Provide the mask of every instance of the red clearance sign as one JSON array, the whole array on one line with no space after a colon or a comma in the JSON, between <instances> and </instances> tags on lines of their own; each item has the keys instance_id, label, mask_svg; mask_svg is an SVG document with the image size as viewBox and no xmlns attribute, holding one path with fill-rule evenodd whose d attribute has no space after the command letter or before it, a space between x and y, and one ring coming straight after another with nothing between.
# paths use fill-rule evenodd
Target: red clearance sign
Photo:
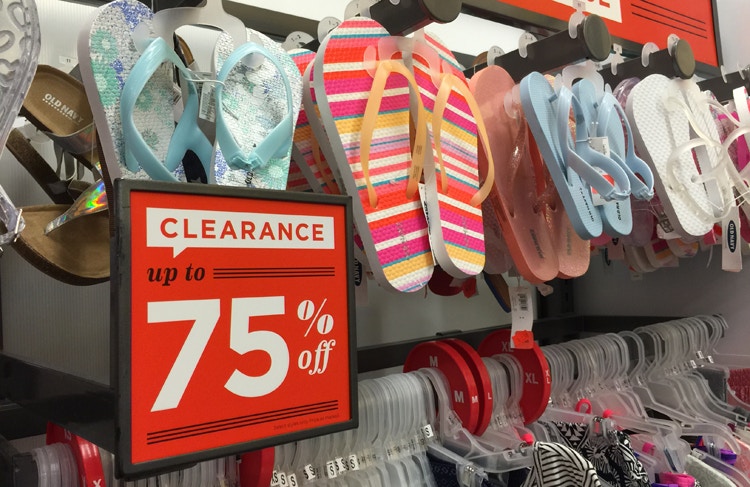
<instances>
[{"instance_id":1,"label":"red clearance sign","mask_svg":"<svg viewBox=\"0 0 750 487\"><path fill-rule=\"evenodd\" d=\"M716 67L719 65L714 26L714 20L711 0L585 0L587 12L596 14L602 17L612 36L641 44L654 41L660 48L666 48L668 35L674 34L688 41L692 48L697 61ZM573 0L538 0L531 2L527 0L499 0L503 3L511 5L546 16L566 21L571 17Z\"/></svg>"},{"instance_id":2,"label":"red clearance sign","mask_svg":"<svg viewBox=\"0 0 750 487\"><path fill-rule=\"evenodd\" d=\"M136 183L122 212L129 214L130 238L119 236L121 259L129 260L129 287L129 303L124 303L130 316L129 323L121 321L120 337L130 345L121 345L121 382L120 387L127 405L120 405L120 422L126 424L124 471L141 472L140 464L176 459L221 448L274 439L281 443L285 436L311 430L317 435L338 424L340 430L353 422L353 327L348 253L351 249L347 199L332 197L339 204L317 203L305 196L294 196L298 201L282 200L268 192L252 192L204 194L139 189Z\"/></svg>"}]
</instances>

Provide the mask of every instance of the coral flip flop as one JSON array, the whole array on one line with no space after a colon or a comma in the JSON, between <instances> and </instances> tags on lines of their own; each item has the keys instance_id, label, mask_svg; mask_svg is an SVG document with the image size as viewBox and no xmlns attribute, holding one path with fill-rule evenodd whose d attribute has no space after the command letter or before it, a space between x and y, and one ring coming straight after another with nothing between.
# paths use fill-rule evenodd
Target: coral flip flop
<instances>
[{"instance_id":1,"label":"coral flip flop","mask_svg":"<svg viewBox=\"0 0 750 487\"><path fill-rule=\"evenodd\" d=\"M495 164L494 183L489 196L483 205L489 206L490 211L484 211L485 226L488 219L496 217L516 268L523 278L535 285L556 278L559 268L557 252L550 234L544 210L537 202L537 185L534 168L529 160L526 122L518 107L516 119L510 118L504 106L505 98L515 86L513 79L500 66L489 66L473 76L469 83L487 127L487 133ZM480 151L480 168L488 163L484 152Z\"/></svg>"},{"instance_id":2,"label":"coral flip flop","mask_svg":"<svg viewBox=\"0 0 750 487\"><path fill-rule=\"evenodd\" d=\"M366 61L368 48L377 50L379 40L389 36L388 32L373 19L353 18L345 21L332 31L322 43L314 64L313 83L320 113L346 193L353 196L354 218L371 271L377 282L386 289L407 292L419 290L426 285L433 271L433 260L428 237L427 223L417 189L421 171L421 161L413 159L409 135L409 88L416 89L413 78L402 62L395 60ZM418 141L413 152L418 154L424 150L424 141Z\"/></svg>"},{"instance_id":3,"label":"coral flip flop","mask_svg":"<svg viewBox=\"0 0 750 487\"><path fill-rule=\"evenodd\" d=\"M542 207L546 217L546 221L556 250L559 269L557 277L564 279L579 277L585 274L588 269L590 261L590 247L589 240L584 240L577 234L565 209L559 193L543 160L535 139L527 124L529 156L534 169L537 188L538 205Z\"/></svg>"},{"instance_id":4,"label":"coral flip flop","mask_svg":"<svg viewBox=\"0 0 750 487\"><path fill-rule=\"evenodd\" d=\"M494 178L494 163L487 164L487 176L481 187L478 157L478 143L484 144L485 152L491 161L492 153L487 147L488 142L482 116L461 68L450 51L435 36L422 32L415 39L410 63L416 79L423 104L428 113L428 131L431 138L432 156L424 165L425 201L430 217L430 238L437 263L447 272L458 279L480 274L485 264L484 229L481 204L489 194Z\"/></svg>"}]
</instances>

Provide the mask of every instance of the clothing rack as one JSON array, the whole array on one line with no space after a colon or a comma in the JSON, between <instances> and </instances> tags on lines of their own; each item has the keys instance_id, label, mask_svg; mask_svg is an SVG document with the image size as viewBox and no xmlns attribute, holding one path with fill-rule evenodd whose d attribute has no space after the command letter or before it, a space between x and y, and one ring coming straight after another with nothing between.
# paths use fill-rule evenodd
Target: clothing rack
<instances>
[{"instance_id":1,"label":"clothing rack","mask_svg":"<svg viewBox=\"0 0 750 487\"><path fill-rule=\"evenodd\" d=\"M709 89L719 101L727 101L732 99L733 95L732 93L735 88L743 86L750 91L750 66L743 69L726 75L704 80L698 83L699 87L704 91Z\"/></svg>"},{"instance_id":2,"label":"clothing rack","mask_svg":"<svg viewBox=\"0 0 750 487\"><path fill-rule=\"evenodd\" d=\"M531 71L548 72L563 66L577 62L584 59L590 59L596 61L603 61L608 58L611 50L612 42L609 32L603 20L597 15L593 14L587 16L577 27L577 36L572 39L567 29L543 39L531 43L526 46L527 56L522 56L519 50L510 52L495 59L494 64L504 68L517 83ZM464 74L468 77L487 67L488 63L482 63L466 70Z\"/></svg>"},{"instance_id":3,"label":"clothing rack","mask_svg":"<svg viewBox=\"0 0 750 487\"><path fill-rule=\"evenodd\" d=\"M606 82L613 88L622 80L633 77L641 79L651 74L661 74L666 76L687 79L691 78L695 72L696 63L692 48L686 40L678 39L671 49L664 49L648 54L648 62L645 67L640 57L632 59L616 65L617 74L613 74L609 66L599 72Z\"/></svg>"},{"instance_id":4,"label":"clothing rack","mask_svg":"<svg viewBox=\"0 0 750 487\"><path fill-rule=\"evenodd\" d=\"M403 0L395 5L387 0L380 0L369 8L369 17L381 24L391 35L405 36L431 23L448 23L456 19L462 8L462 0ZM307 44L303 47L315 52L320 47L320 43L317 39Z\"/></svg>"}]
</instances>

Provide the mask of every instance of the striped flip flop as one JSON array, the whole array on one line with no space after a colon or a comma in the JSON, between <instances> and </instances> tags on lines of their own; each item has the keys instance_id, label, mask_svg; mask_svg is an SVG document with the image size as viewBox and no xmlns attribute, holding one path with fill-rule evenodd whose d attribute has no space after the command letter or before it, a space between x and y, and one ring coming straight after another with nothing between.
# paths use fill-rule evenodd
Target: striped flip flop
<instances>
[{"instance_id":1,"label":"striped flip flop","mask_svg":"<svg viewBox=\"0 0 750 487\"><path fill-rule=\"evenodd\" d=\"M304 106L300 110L294 134L294 145L292 151L292 158L298 165L299 171L304 175L315 193L340 194L341 192L336 181L318 140L313 132L307 112ZM296 49L289 52L290 56L295 63L304 80L307 69L315 59L316 54L306 49ZM317 111L313 116L318 117ZM303 90L306 89L303 83Z\"/></svg>"},{"instance_id":2,"label":"striped flip flop","mask_svg":"<svg viewBox=\"0 0 750 487\"><path fill-rule=\"evenodd\" d=\"M416 90L416 84L403 62L394 60L365 61L368 48L377 50L379 41L389 36L388 32L374 20L354 17L341 23L321 44L313 69L313 84L322 121L330 140L333 155L341 177L345 192L353 197L354 218L373 277L384 288L395 291L410 292L424 288L433 272L433 260L428 236L427 223L417 188L421 173L420 160L413 160L409 134L410 114L409 88ZM418 136L415 152L424 149L424 144Z\"/></svg>"},{"instance_id":3,"label":"striped flip flop","mask_svg":"<svg viewBox=\"0 0 750 487\"><path fill-rule=\"evenodd\" d=\"M487 183L480 188L480 181L478 157L478 144L483 127L482 117L465 78L461 67L440 40L426 33L417 36L411 58L411 64L420 92L421 100L428 113L428 131L431 137L433 157L425 165L424 173L425 187L425 202L430 216L430 236L436 261L445 271L457 278L466 278L480 273L485 265L485 247L481 204L489 193L494 178L488 174ZM487 171L494 171L493 164L490 160ZM482 142L488 143L485 135ZM492 153L485 147L486 154Z\"/></svg>"}]
</instances>

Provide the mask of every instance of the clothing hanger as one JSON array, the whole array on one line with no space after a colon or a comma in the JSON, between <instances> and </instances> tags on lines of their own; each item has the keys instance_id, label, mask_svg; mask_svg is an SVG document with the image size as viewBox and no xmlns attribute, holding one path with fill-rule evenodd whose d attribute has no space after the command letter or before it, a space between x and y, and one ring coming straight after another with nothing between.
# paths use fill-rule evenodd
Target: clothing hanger
<instances>
[{"instance_id":1,"label":"clothing hanger","mask_svg":"<svg viewBox=\"0 0 750 487\"><path fill-rule=\"evenodd\" d=\"M605 23L597 14L591 14L585 17L580 6L578 10L570 17L568 29L536 41L530 34L523 36L519 44L519 49L494 58L493 64L503 67L517 83L530 72L535 71L542 73L550 72L564 66L573 64L584 59L590 59L599 62L606 60L611 52L612 40ZM487 67L488 63L480 63L464 72L467 78L472 76L478 71Z\"/></svg>"},{"instance_id":2,"label":"clothing hanger","mask_svg":"<svg viewBox=\"0 0 750 487\"><path fill-rule=\"evenodd\" d=\"M672 34L667 41L667 48L659 50L657 45L652 42L647 43L642 47L641 56L621 63L613 62L610 66L599 71L605 81L613 90L622 80L633 77L642 79L651 74L660 74L672 78L691 79L695 71L695 58L689 42Z\"/></svg>"},{"instance_id":3,"label":"clothing hanger","mask_svg":"<svg viewBox=\"0 0 750 487\"><path fill-rule=\"evenodd\" d=\"M735 72L730 73L726 73L724 66L720 66L721 76L700 81L698 85L702 91L709 91L720 101L724 102L732 100L732 94L734 89L740 87L744 87L750 92L750 65L742 68Z\"/></svg>"},{"instance_id":4,"label":"clothing hanger","mask_svg":"<svg viewBox=\"0 0 750 487\"><path fill-rule=\"evenodd\" d=\"M222 0L206 0L200 7L179 7L163 9L155 13L151 22L151 29L156 36L163 38L170 48L174 49L173 35L179 27L189 25L212 27L223 31L230 35L236 48L248 41L246 26L241 20L227 13L224 9ZM146 23L140 23L132 34L137 45L150 36Z\"/></svg>"},{"instance_id":5,"label":"clothing hanger","mask_svg":"<svg viewBox=\"0 0 750 487\"><path fill-rule=\"evenodd\" d=\"M405 36L422 28L432 23L449 23L456 19L461 11L462 5L462 0L430 0L393 2L388 0L353 0L347 4L344 14L345 19L360 16L369 18L378 22L393 36ZM317 39L305 44L303 48L313 51L317 51L325 35L336 26L329 20L326 24L319 27Z\"/></svg>"}]
</instances>

